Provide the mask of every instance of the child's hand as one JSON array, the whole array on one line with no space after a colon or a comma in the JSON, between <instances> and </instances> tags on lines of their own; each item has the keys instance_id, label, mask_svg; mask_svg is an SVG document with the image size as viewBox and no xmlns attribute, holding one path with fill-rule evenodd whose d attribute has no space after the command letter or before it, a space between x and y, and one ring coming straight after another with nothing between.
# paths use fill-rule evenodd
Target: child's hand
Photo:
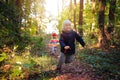
<instances>
[{"instance_id":1,"label":"child's hand","mask_svg":"<svg viewBox=\"0 0 120 80\"><path fill-rule=\"evenodd\" d=\"M66 50L71 48L69 47L71 46L65 46L64 49L66 49Z\"/></svg>"},{"instance_id":2,"label":"child's hand","mask_svg":"<svg viewBox=\"0 0 120 80\"><path fill-rule=\"evenodd\" d=\"M87 47L88 46L84 46L85 50Z\"/></svg>"}]
</instances>

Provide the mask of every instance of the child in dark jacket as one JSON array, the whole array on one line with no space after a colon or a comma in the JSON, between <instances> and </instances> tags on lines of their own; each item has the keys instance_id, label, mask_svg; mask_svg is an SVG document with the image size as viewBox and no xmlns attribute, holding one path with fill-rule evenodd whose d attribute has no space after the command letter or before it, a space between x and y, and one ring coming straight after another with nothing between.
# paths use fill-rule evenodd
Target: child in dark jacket
<instances>
[{"instance_id":1,"label":"child in dark jacket","mask_svg":"<svg viewBox=\"0 0 120 80\"><path fill-rule=\"evenodd\" d=\"M62 32L60 36L59 43L60 41L61 50L59 62L57 66L57 70L56 68L57 71L61 70L61 68L64 62L65 63L69 63L73 61L75 52L75 40L77 40L82 46L83 48L85 46L85 42L83 40L81 36L74 31L72 30L71 23L69 20L65 20L63 23L63 27Z\"/></svg>"}]
</instances>

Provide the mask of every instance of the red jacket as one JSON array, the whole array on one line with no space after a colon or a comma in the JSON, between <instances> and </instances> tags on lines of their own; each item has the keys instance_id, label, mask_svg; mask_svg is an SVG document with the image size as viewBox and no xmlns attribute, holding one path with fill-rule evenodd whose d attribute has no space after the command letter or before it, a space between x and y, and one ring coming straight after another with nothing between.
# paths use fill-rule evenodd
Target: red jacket
<instances>
[{"instance_id":1,"label":"red jacket","mask_svg":"<svg viewBox=\"0 0 120 80\"><path fill-rule=\"evenodd\" d=\"M50 43L58 43L59 41L60 40L52 39L51 38Z\"/></svg>"}]
</instances>

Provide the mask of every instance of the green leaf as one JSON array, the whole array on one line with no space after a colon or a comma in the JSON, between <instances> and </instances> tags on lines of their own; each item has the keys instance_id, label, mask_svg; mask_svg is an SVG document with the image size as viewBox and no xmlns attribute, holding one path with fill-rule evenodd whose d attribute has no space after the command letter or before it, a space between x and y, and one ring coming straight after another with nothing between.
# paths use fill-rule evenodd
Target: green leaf
<instances>
[{"instance_id":1,"label":"green leaf","mask_svg":"<svg viewBox=\"0 0 120 80\"><path fill-rule=\"evenodd\" d=\"M21 72L21 70L17 69L13 69L13 73L9 76L14 77L20 76L19 75Z\"/></svg>"},{"instance_id":2,"label":"green leaf","mask_svg":"<svg viewBox=\"0 0 120 80\"><path fill-rule=\"evenodd\" d=\"M1 53L3 54L0 54L0 62L1 62L8 57L7 56L5 53Z\"/></svg>"}]
</instances>

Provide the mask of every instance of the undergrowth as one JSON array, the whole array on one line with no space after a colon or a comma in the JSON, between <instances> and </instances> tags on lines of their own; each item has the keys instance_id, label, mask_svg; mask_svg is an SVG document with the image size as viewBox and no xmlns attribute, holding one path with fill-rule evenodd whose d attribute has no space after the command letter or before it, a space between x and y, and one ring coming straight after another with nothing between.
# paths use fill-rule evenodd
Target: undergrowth
<instances>
[{"instance_id":1,"label":"undergrowth","mask_svg":"<svg viewBox=\"0 0 120 80\"><path fill-rule=\"evenodd\" d=\"M100 76L104 76L105 78L105 80L112 80L110 79L115 80L120 80L120 66L119 68L120 64L120 54L119 56L120 52L119 51L114 49L112 52L106 51L104 51L100 49L85 49L78 51L76 55L76 58L83 62L87 63L95 70L96 74Z\"/></svg>"}]
</instances>

